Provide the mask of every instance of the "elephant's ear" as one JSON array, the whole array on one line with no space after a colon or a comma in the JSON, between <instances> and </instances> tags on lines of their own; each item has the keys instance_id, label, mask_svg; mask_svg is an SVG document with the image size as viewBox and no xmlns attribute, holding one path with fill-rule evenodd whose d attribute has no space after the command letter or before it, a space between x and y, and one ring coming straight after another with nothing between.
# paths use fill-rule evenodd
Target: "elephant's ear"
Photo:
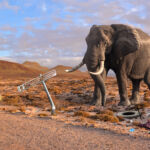
<instances>
[{"instance_id":1,"label":"elephant's ear","mask_svg":"<svg viewBox=\"0 0 150 150\"><path fill-rule=\"evenodd\" d=\"M133 28L129 26L120 24L121 25L117 24L112 24L114 25L111 25L115 32L114 50L115 55L118 57L122 57L130 53L134 52L139 49L139 36L136 30L136 29Z\"/></svg>"}]
</instances>

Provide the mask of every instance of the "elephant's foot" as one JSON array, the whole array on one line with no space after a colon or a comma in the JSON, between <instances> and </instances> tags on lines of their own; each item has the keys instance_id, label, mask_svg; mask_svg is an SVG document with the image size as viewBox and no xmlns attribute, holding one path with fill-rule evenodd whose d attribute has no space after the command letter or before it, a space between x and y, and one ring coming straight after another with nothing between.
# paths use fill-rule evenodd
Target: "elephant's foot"
<instances>
[{"instance_id":1,"label":"elephant's foot","mask_svg":"<svg viewBox=\"0 0 150 150\"><path fill-rule=\"evenodd\" d=\"M132 105L139 104L140 102L139 95L137 94L133 96L132 97L130 100L130 101Z\"/></svg>"},{"instance_id":2,"label":"elephant's foot","mask_svg":"<svg viewBox=\"0 0 150 150\"><path fill-rule=\"evenodd\" d=\"M130 101L132 105L139 104L140 102L140 100L138 99L130 99Z\"/></svg>"},{"instance_id":3,"label":"elephant's foot","mask_svg":"<svg viewBox=\"0 0 150 150\"><path fill-rule=\"evenodd\" d=\"M90 104L92 105L99 106L101 105L101 100L99 99L93 99Z\"/></svg>"},{"instance_id":4,"label":"elephant's foot","mask_svg":"<svg viewBox=\"0 0 150 150\"><path fill-rule=\"evenodd\" d=\"M129 106L131 104L129 100L123 100L125 101L120 101L118 104L118 106Z\"/></svg>"}]
</instances>

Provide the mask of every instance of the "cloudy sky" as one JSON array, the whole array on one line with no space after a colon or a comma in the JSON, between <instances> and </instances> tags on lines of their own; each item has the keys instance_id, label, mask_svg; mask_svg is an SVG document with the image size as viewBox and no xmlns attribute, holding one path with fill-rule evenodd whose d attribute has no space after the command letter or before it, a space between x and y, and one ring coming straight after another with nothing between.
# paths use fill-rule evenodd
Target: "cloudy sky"
<instances>
[{"instance_id":1,"label":"cloudy sky","mask_svg":"<svg viewBox=\"0 0 150 150\"><path fill-rule=\"evenodd\" d=\"M150 0L0 0L0 59L12 61L21 63L27 60L30 61L36 61L45 66L51 67L55 66L59 64L72 66L76 64L81 61L84 54L86 50L85 38L89 31L90 27L94 24L105 24L120 23L129 24L141 28L146 32L150 34Z\"/></svg>"}]
</instances>

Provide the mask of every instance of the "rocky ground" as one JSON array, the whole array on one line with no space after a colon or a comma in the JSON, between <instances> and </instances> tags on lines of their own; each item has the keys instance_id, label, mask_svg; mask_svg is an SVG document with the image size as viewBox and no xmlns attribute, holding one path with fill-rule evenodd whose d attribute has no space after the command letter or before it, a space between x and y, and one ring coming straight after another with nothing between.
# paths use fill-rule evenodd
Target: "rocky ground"
<instances>
[{"instance_id":1,"label":"rocky ground","mask_svg":"<svg viewBox=\"0 0 150 150\"><path fill-rule=\"evenodd\" d=\"M19 113L21 112L12 114L13 113L0 112L0 118L1 122L0 131L0 149L3 150L69 150L80 150L78 149L87 150L128 150L126 149L135 150L150 150L150 143L148 138L135 137L127 135L122 134L118 134L112 131L103 130L103 129L85 126L78 125L73 125L58 121L49 117L30 117L26 115Z\"/></svg>"},{"instance_id":2,"label":"rocky ground","mask_svg":"<svg viewBox=\"0 0 150 150\"><path fill-rule=\"evenodd\" d=\"M14 114L23 114L29 117L34 117L49 118L67 123L68 124L76 125L109 130L117 133L122 134L130 135L136 137L141 137L150 138L149 129L146 129L139 126L140 124L145 123L150 119L150 93L146 85L143 82L140 89L141 103L138 107L142 117L139 117L130 119L126 119L122 117L117 116L118 112L128 110L138 110L135 106L124 108L116 106L119 101L118 90L116 82L116 79L112 77L108 77L106 81L107 95L107 99L106 106L104 107L91 106L89 103L92 99L93 87L93 80L86 74L82 76L75 76L72 78L68 76L59 76L52 78L46 82L48 89L52 96L54 102L56 106L56 112L54 116L51 115L51 107L46 94L42 85L35 86L28 89L23 92L17 92L17 86L30 79L12 80L4 80L0 82L0 91L1 95L0 100L0 111L9 113ZM129 81L128 90L129 96L131 96L131 91L132 87Z\"/></svg>"}]
</instances>

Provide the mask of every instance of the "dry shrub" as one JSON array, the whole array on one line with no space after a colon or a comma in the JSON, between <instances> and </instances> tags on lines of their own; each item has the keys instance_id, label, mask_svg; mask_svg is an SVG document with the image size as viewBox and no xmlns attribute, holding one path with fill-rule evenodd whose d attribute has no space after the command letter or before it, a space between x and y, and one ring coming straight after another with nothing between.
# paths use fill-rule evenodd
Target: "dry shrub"
<instances>
[{"instance_id":1,"label":"dry shrub","mask_svg":"<svg viewBox=\"0 0 150 150\"><path fill-rule=\"evenodd\" d=\"M75 90L71 92L74 94L82 94L82 91L80 90Z\"/></svg>"},{"instance_id":2,"label":"dry shrub","mask_svg":"<svg viewBox=\"0 0 150 150\"><path fill-rule=\"evenodd\" d=\"M1 111L6 111L6 108L4 107L2 108L0 108Z\"/></svg>"},{"instance_id":3,"label":"dry shrub","mask_svg":"<svg viewBox=\"0 0 150 150\"><path fill-rule=\"evenodd\" d=\"M25 112L26 111L26 107L25 106L21 106L19 110L22 112Z\"/></svg>"},{"instance_id":4,"label":"dry shrub","mask_svg":"<svg viewBox=\"0 0 150 150\"><path fill-rule=\"evenodd\" d=\"M74 121L82 122L85 122L85 118L81 116L79 117Z\"/></svg>"},{"instance_id":5,"label":"dry shrub","mask_svg":"<svg viewBox=\"0 0 150 150\"><path fill-rule=\"evenodd\" d=\"M41 117L47 117L49 115L46 113L39 113L38 116Z\"/></svg>"},{"instance_id":6,"label":"dry shrub","mask_svg":"<svg viewBox=\"0 0 150 150\"><path fill-rule=\"evenodd\" d=\"M147 101L145 102L143 102L144 107L150 107L150 100L149 102Z\"/></svg>"},{"instance_id":7,"label":"dry shrub","mask_svg":"<svg viewBox=\"0 0 150 150\"><path fill-rule=\"evenodd\" d=\"M5 104L10 105L14 105L18 106L21 101L21 97L17 96L4 96L3 101Z\"/></svg>"},{"instance_id":8,"label":"dry shrub","mask_svg":"<svg viewBox=\"0 0 150 150\"><path fill-rule=\"evenodd\" d=\"M26 99L30 100L30 101L34 100L35 97L33 96L35 95L29 94L27 96L26 94Z\"/></svg>"},{"instance_id":9,"label":"dry shrub","mask_svg":"<svg viewBox=\"0 0 150 150\"><path fill-rule=\"evenodd\" d=\"M108 121L114 123L120 122L119 121L119 119L115 116L110 115L106 114L97 114L93 116L90 117L93 119L99 120L102 121Z\"/></svg>"},{"instance_id":10,"label":"dry shrub","mask_svg":"<svg viewBox=\"0 0 150 150\"><path fill-rule=\"evenodd\" d=\"M74 116L79 116L86 117L90 117L90 114L88 112L80 111L76 111L78 112L74 112Z\"/></svg>"},{"instance_id":11,"label":"dry shrub","mask_svg":"<svg viewBox=\"0 0 150 150\"><path fill-rule=\"evenodd\" d=\"M146 101L149 101L150 99L150 97L144 97L145 102Z\"/></svg>"},{"instance_id":12,"label":"dry shrub","mask_svg":"<svg viewBox=\"0 0 150 150\"><path fill-rule=\"evenodd\" d=\"M4 96L0 95L0 101L3 101L3 97Z\"/></svg>"},{"instance_id":13,"label":"dry shrub","mask_svg":"<svg viewBox=\"0 0 150 150\"><path fill-rule=\"evenodd\" d=\"M109 110L102 110L104 111L100 111L96 114L106 114L111 116L115 116L114 115L113 111Z\"/></svg>"},{"instance_id":14,"label":"dry shrub","mask_svg":"<svg viewBox=\"0 0 150 150\"><path fill-rule=\"evenodd\" d=\"M95 115L90 117L93 119L94 119L102 121L108 121L114 123L115 122L119 122L121 118L120 119L115 116L114 115L113 111L109 110L102 110L104 111L100 111Z\"/></svg>"},{"instance_id":15,"label":"dry shrub","mask_svg":"<svg viewBox=\"0 0 150 150\"><path fill-rule=\"evenodd\" d=\"M146 91L144 94L144 99L145 101L149 101L150 99L150 91Z\"/></svg>"},{"instance_id":16,"label":"dry shrub","mask_svg":"<svg viewBox=\"0 0 150 150\"><path fill-rule=\"evenodd\" d=\"M139 104L137 104L136 103L135 108L139 109L143 109L147 107L150 107L150 102L146 101L143 102Z\"/></svg>"},{"instance_id":17,"label":"dry shrub","mask_svg":"<svg viewBox=\"0 0 150 150\"><path fill-rule=\"evenodd\" d=\"M112 91L108 93L108 95L115 96L117 95L116 91Z\"/></svg>"},{"instance_id":18,"label":"dry shrub","mask_svg":"<svg viewBox=\"0 0 150 150\"><path fill-rule=\"evenodd\" d=\"M121 116L117 116L117 117L119 120L120 121L124 121L124 118Z\"/></svg>"},{"instance_id":19,"label":"dry shrub","mask_svg":"<svg viewBox=\"0 0 150 150\"><path fill-rule=\"evenodd\" d=\"M54 94L61 94L62 92L60 88L56 86L53 88Z\"/></svg>"},{"instance_id":20,"label":"dry shrub","mask_svg":"<svg viewBox=\"0 0 150 150\"><path fill-rule=\"evenodd\" d=\"M93 126L97 123L95 121L89 118L86 118L82 116L79 116L75 121L84 123L88 123L85 125L89 125L88 126L92 124Z\"/></svg>"},{"instance_id":21,"label":"dry shrub","mask_svg":"<svg viewBox=\"0 0 150 150\"><path fill-rule=\"evenodd\" d=\"M57 110L61 111L65 111L67 109L64 107L57 107Z\"/></svg>"},{"instance_id":22,"label":"dry shrub","mask_svg":"<svg viewBox=\"0 0 150 150\"><path fill-rule=\"evenodd\" d=\"M94 125L96 122L94 120L90 119L89 118L87 122Z\"/></svg>"},{"instance_id":23,"label":"dry shrub","mask_svg":"<svg viewBox=\"0 0 150 150\"><path fill-rule=\"evenodd\" d=\"M140 122L138 121L133 121L132 125L133 124L135 126L139 126Z\"/></svg>"},{"instance_id":24,"label":"dry shrub","mask_svg":"<svg viewBox=\"0 0 150 150\"><path fill-rule=\"evenodd\" d=\"M19 112L19 110L17 109L11 109L13 110L8 110L8 112L13 113Z\"/></svg>"}]
</instances>

